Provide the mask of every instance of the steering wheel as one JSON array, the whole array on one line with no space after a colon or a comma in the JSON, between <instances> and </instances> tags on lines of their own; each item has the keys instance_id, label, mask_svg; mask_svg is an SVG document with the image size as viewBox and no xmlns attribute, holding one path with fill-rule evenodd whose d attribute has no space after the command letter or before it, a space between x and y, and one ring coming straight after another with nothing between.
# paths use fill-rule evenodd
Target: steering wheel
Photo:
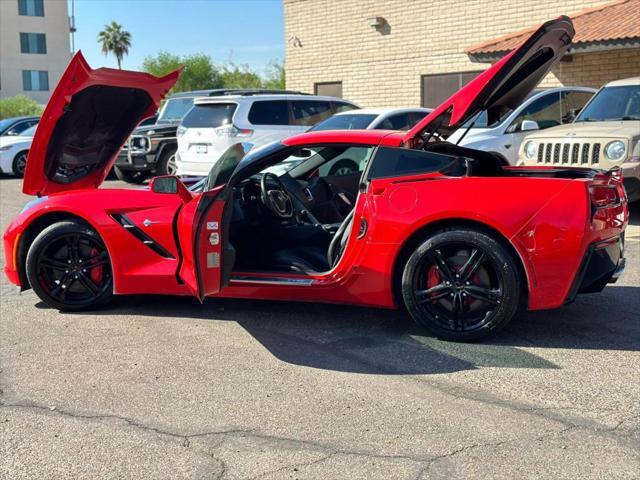
<instances>
[{"instance_id":1,"label":"steering wheel","mask_svg":"<svg viewBox=\"0 0 640 480\"><path fill-rule=\"evenodd\" d=\"M286 188L278 176L270 172L266 172L261 179L261 202L277 216L281 218L288 219L292 217L294 213L293 203L291 197ZM271 185L275 184L275 188Z\"/></svg>"}]
</instances>

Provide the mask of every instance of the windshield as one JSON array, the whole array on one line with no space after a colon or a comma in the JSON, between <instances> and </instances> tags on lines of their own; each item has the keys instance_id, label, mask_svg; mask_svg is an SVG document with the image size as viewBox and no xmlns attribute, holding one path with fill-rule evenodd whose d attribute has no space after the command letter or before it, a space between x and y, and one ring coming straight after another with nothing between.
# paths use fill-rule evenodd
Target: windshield
<instances>
[{"instance_id":1,"label":"windshield","mask_svg":"<svg viewBox=\"0 0 640 480\"><path fill-rule=\"evenodd\" d=\"M604 121L640 120L640 85L629 85L627 86L619 86L605 87L599 91L585 107L574 122Z\"/></svg>"},{"instance_id":2,"label":"windshield","mask_svg":"<svg viewBox=\"0 0 640 480\"><path fill-rule=\"evenodd\" d=\"M231 146L223 153L210 170L206 181L205 190L207 191L212 189L227 182L236 168L247 154L253 147L253 145L249 143L238 143Z\"/></svg>"},{"instance_id":3,"label":"windshield","mask_svg":"<svg viewBox=\"0 0 640 480\"><path fill-rule=\"evenodd\" d=\"M233 115L238 105L234 103L206 103L204 104L196 104L183 119L181 123L182 127L191 128L215 128L232 123Z\"/></svg>"},{"instance_id":4,"label":"windshield","mask_svg":"<svg viewBox=\"0 0 640 480\"><path fill-rule=\"evenodd\" d=\"M365 129L376 119L377 115L375 114L342 114L340 115L335 115L313 126L309 131L340 130Z\"/></svg>"},{"instance_id":5,"label":"windshield","mask_svg":"<svg viewBox=\"0 0 640 480\"><path fill-rule=\"evenodd\" d=\"M7 118L7 119L0 120L0 134L4 133L4 129L5 130L11 126L15 121L15 120L11 118Z\"/></svg>"},{"instance_id":6,"label":"windshield","mask_svg":"<svg viewBox=\"0 0 640 480\"><path fill-rule=\"evenodd\" d=\"M168 123L172 123L180 121L193 105L194 97L184 97L180 98L173 98L166 101L158 118L157 122L159 123L163 122Z\"/></svg>"}]
</instances>

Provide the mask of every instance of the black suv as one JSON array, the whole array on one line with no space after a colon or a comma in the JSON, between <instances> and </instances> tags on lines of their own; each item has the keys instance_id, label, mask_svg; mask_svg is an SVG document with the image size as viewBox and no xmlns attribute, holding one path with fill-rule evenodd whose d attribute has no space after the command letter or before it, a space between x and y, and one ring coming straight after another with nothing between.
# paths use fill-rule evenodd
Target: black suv
<instances>
[{"instance_id":1,"label":"black suv","mask_svg":"<svg viewBox=\"0 0 640 480\"><path fill-rule=\"evenodd\" d=\"M141 183L150 177L156 175L172 175L176 173L175 158L177 147L176 131L180 122L193 106L194 99L198 97L208 97L228 95L279 94L298 94L302 93L282 90L212 89L178 93L170 96L164 103L154 123L149 124L153 119L146 119L134 130L128 141L123 147L116 160L113 170L118 179L131 183Z\"/></svg>"}]
</instances>

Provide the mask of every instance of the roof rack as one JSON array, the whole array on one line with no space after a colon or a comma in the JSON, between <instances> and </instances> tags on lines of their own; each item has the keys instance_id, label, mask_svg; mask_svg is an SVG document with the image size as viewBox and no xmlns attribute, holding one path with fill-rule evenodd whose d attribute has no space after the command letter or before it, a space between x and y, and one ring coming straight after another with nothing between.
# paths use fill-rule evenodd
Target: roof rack
<instances>
[{"instance_id":1,"label":"roof rack","mask_svg":"<svg viewBox=\"0 0 640 480\"><path fill-rule=\"evenodd\" d=\"M291 90L269 89L211 89L209 90L199 90L187 92L182 92L171 95L171 97L189 97L196 96L201 97L230 96L234 95L241 96L246 96L266 94L298 95L312 95L305 92Z\"/></svg>"}]
</instances>

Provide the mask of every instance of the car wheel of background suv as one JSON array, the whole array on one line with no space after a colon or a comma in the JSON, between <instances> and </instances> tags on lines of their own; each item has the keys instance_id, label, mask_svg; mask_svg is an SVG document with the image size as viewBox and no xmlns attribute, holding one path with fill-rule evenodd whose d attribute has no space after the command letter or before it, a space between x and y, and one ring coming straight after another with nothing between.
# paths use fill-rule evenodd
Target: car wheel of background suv
<instances>
[{"instance_id":1,"label":"car wheel of background suv","mask_svg":"<svg viewBox=\"0 0 640 480\"><path fill-rule=\"evenodd\" d=\"M24 175L27 161L28 151L22 151L17 154L14 158L12 164L12 168L13 174L17 177L22 178Z\"/></svg>"},{"instance_id":2,"label":"car wheel of background suv","mask_svg":"<svg viewBox=\"0 0 640 480\"><path fill-rule=\"evenodd\" d=\"M156 170L156 175L175 175L177 171L177 167L175 159L177 150L174 146L174 148L167 148L163 153L157 165Z\"/></svg>"},{"instance_id":3,"label":"car wheel of background suv","mask_svg":"<svg viewBox=\"0 0 640 480\"><path fill-rule=\"evenodd\" d=\"M401 293L408 311L416 323L438 338L451 341L473 341L493 334L505 326L517 312L521 299L521 279L516 260L507 248L489 234L479 229L461 227L442 230L430 236L416 248L405 264L401 282Z\"/></svg>"},{"instance_id":4,"label":"car wheel of background suv","mask_svg":"<svg viewBox=\"0 0 640 480\"><path fill-rule=\"evenodd\" d=\"M147 172L140 172L129 170L123 170L116 166L114 166L113 171L118 179L127 183L136 184L141 184L149 178Z\"/></svg>"}]
</instances>

